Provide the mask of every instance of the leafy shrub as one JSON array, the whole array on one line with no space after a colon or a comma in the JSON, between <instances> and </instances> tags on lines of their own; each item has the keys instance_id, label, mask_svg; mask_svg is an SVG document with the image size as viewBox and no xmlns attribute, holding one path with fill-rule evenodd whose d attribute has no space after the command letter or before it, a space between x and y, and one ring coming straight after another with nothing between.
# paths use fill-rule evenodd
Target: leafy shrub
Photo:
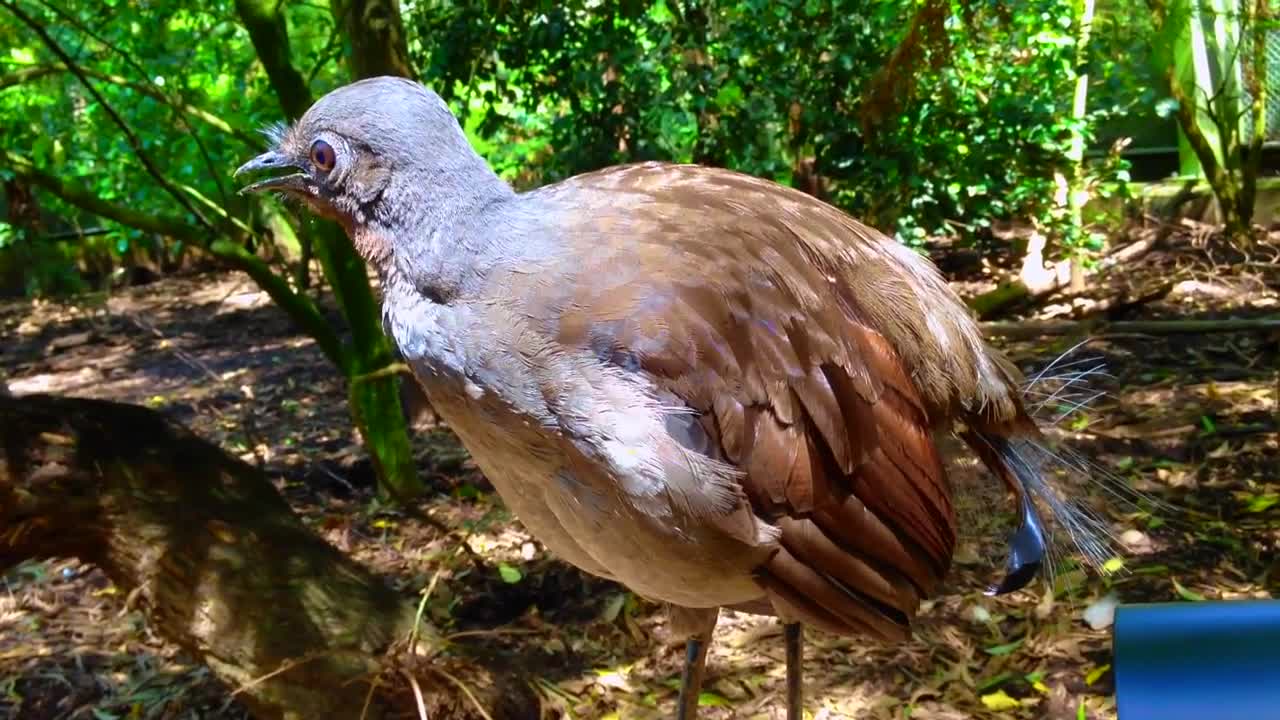
<instances>
[{"instance_id":1,"label":"leafy shrub","mask_svg":"<svg viewBox=\"0 0 1280 720\"><path fill-rule=\"evenodd\" d=\"M562 3L421 3L408 12L426 80L467 114L466 127L501 173L522 185L548 181L614 163L653 159L721 165L784 182L795 182L806 158L828 183L831 201L912 243L932 234L980 233L996 218L1028 218L1050 227L1062 224L1054 212L1055 172L1067 171L1076 48L1072 1L1032 0L1023 3L959 2L944 7L942 29L926 41L907 92L878 124L865 121L883 108L868 107L866 87L911 30L907 20L937 8L937 2L905 0L870 3L835 0L624 3L599 5L581 1ZM1083 122L1085 134L1104 113L1094 113Z\"/></svg>"}]
</instances>

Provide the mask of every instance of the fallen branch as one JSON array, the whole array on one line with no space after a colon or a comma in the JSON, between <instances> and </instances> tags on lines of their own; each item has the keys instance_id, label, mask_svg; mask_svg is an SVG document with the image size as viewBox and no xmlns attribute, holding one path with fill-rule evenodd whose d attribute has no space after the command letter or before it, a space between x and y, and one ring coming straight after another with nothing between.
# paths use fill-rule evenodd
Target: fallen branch
<instances>
[{"instance_id":1,"label":"fallen branch","mask_svg":"<svg viewBox=\"0 0 1280 720\"><path fill-rule=\"evenodd\" d=\"M1280 331L1280 316L1265 318L1214 320L1120 321L1093 320L1077 321L1052 321L989 322L979 323L984 333L990 337L1004 337L1013 339L1067 335L1090 335L1099 336L1129 334L1154 335L1199 334L1229 332L1257 332Z\"/></svg>"},{"instance_id":2,"label":"fallen branch","mask_svg":"<svg viewBox=\"0 0 1280 720\"><path fill-rule=\"evenodd\" d=\"M410 652L408 639L415 626L415 606L378 577L308 530L261 473L145 408L102 401L32 395L0 398L0 571L29 559L73 556L101 567L126 595L139 597L153 629L203 662L262 720L301 718L417 718L420 704L433 720L537 717L538 702L525 683L470 659ZM420 627L420 647L441 648L446 642Z\"/></svg>"},{"instance_id":3,"label":"fallen branch","mask_svg":"<svg viewBox=\"0 0 1280 720\"><path fill-rule=\"evenodd\" d=\"M1164 299L1175 289L1174 282L1164 282L1153 286L1138 288L1127 288L1119 292L1112 292L1103 297L1096 299L1084 297L1076 297L1072 309L1074 317L1089 317L1107 313L1113 316L1120 313L1129 312L1149 303Z\"/></svg>"},{"instance_id":4,"label":"fallen branch","mask_svg":"<svg viewBox=\"0 0 1280 720\"><path fill-rule=\"evenodd\" d=\"M1168 224L1161 227L1159 231L1152 233L1147 237L1119 248L1104 257L1099 264L1099 270L1105 270L1138 258L1150 251L1162 245L1172 233L1174 225Z\"/></svg>"},{"instance_id":5,"label":"fallen branch","mask_svg":"<svg viewBox=\"0 0 1280 720\"><path fill-rule=\"evenodd\" d=\"M1233 438L1257 435L1273 435L1280 429L1275 423L1254 423L1244 425L1222 426L1216 427L1212 433L1208 433L1204 436L1209 439L1218 438Z\"/></svg>"},{"instance_id":6,"label":"fallen branch","mask_svg":"<svg viewBox=\"0 0 1280 720\"><path fill-rule=\"evenodd\" d=\"M971 298L967 303L981 318L991 318L1010 306L1025 299L1043 298L1068 286L1070 282L1071 266L1070 259L1046 264L1044 258L1047 240L1037 233L1030 238L1022 267L1017 277L1000 285L994 289ZM1093 277L1138 258L1163 244L1173 230L1173 224L1166 224L1148 237L1118 248L1102 258L1095 267L1086 274L1086 278Z\"/></svg>"}]
</instances>

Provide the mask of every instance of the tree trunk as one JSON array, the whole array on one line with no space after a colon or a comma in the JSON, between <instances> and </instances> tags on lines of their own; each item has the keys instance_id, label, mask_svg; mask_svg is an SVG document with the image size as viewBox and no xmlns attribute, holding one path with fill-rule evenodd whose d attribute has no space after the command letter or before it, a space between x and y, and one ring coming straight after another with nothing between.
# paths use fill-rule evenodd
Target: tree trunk
<instances>
[{"instance_id":1,"label":"tree trunk","mask_svg":"<svg viewBox=\"0 0 1280 720\"><path fill-rule=\"evenodd\" d=\"M390 75L417 79L407 50L407 39L398 0L331 0L331 10L335 20L343 27L348 49L348 63L353 79Z\"/></svg>"},{"instance_id":2,"label":"tree trunk","mask_svg":"<svg viewBox=\"0 0 1280 720\"><path fill-rule=\"evenodd\" d=\"M33 395L13 398L0 393L0 571L32 557L73 556L100 566L121 590L138 594L154 630L196 657L233 689L259 719L420 717L414 689L420 690L428 718L481 718L480 705L494 718L536 718L538 703L526 685L462 658L436 658L422 652L442 645L429 628L421 628L417 654L405 642L414 626L414 605L376 576L308 530L261 473L145 408L102 401Z\"/></svg>"},{"instance_id":3,"label":"tree trunk","mask_svg":"<svg viewBox=\"0 0 1280 720\"><path fill-rule=\"evenodd\" d=\"M342 347L343 359L338 363L349 381L348 399L352 417L373 462L382 492L401 501L409 501L424 490L414 465L406 418L400 400L402 379L397 373L377 375L395 360L391 344L382 331L378 307L363 264L345 234L334 222L322 221L317 224L316 236L309 241L352 333L352 343ZM297 120L314 101L302 75L292 66L283 4L272 0L236 0L236 7L288 119ZM345 5L349 17L345 27L350 43L375 55L379 40L399 43L380 52L403 58L405 74L409 73L403 27L396 0L369 0ZM354 70L364 69L360 62L352 61ZM387 17L383 11L389 6L395 13ZM361 380L374 375L377 379Z\"/></svg>"},{"instance_id":4,"label":"tree trunk","mask_svg":"<svg viewBox=\"0 0 1280 720\"><path fill-rule=\"evenodd\" d=\"M252 42L286 116L293 120L300 117L312 103L310 91L304 78L292 63L290 45L283 3L272 0L236 0L235 5L242 23L248 31Z\"/></svg>"},{"instance_id":5,"label":"tree trunk","mask_svg":"<svg viewBox=\"0 0 1280 720\"><path fill-rule=\"evenodd\" d=\"M1193 61L1169 62L1164 70L1171 97L1177 102L1176 115L1183 137L1199 161L1202 171L1215 196L1226 235L1245 246L1250 245L1256 171L1244 157L1247 148L1261 145L1261 137L1246 141L1239 131L1241 116L1234 109L1240 98L1239 86L1230 79L1239 73L1239 55L1245 43L1243 39L1221 58L1227 79L1215 85L1211 80L1203 29L1197 0L1147 0L1155 15L1159 34L1179 45L1185 41L1192 45ZM1188 94L1186 74L1189 65L1194 67L1193 95ZM1263 18L1267 13L1264 1L1257 13L1245 12L1251 23L1255 14ZM1245 32L1266 34L1255 26L1240 29L1240 38ZM1188 49L1179 46L1176 51L1185 55ZM1187 23L1186 34L1182 34L1181 23ZM1206 100L1209 96L1217 99L1212 105ZM1258 94L1264 97L1261 83ZM1261 65L1265 69L1265 51ZM1246 9L1254 7L1246 2ZM1255 134L1263 128L1255 128Z\"/></svg>"}]
</instances>

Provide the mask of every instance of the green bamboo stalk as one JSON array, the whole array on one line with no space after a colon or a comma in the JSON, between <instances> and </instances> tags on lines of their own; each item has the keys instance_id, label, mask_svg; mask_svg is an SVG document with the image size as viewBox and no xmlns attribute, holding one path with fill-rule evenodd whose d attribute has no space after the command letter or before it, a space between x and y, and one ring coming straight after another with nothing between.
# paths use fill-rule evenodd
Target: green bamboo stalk
<instances>
[{"instance_id":1,"label":"green bamboo stalk","mask_svg":"<svg viewBox=\"0 0 1280 720\"><path fill-rule=\"evenodd\" d=\"M1193 74L1193 99L1198 126L1213 150L1218 165L1223 165L1223 138L1211 112L1210 101L1216 97L1218 89L1214 83L1209 46L1205 31L1202 2L1215 2L1215 0L1188 0L1188 35L1190 43L1191 63ZM1211 9L1216 10L1211 4Z\"/></svg>"}]
</instances>

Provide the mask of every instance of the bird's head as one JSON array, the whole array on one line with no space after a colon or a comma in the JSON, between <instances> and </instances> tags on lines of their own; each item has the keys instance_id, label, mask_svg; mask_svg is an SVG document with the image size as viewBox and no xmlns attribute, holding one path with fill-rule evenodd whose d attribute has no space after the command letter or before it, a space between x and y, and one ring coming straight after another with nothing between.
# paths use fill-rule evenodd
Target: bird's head
<instances>
[{"instance_id":1,"label":"bird's head","mask_svg":"<svg viewBox=\"0 0 1280 720\"><path fill-rule=\"evenodd\" d=\"M301 201L318 215L341 223L366 261L381 268L393 254L396 237L421 224L449 220L476 183L476 175L492 174L471 148L455 117L440 97L416 82L396 77L379 77L359 81L332 91L316 102L295 124L275 127L268 132L273 147L239 167L235 176L269 171L272 175L244 187L241 192L275 191Z\"/></svg>"}]
</instances>

